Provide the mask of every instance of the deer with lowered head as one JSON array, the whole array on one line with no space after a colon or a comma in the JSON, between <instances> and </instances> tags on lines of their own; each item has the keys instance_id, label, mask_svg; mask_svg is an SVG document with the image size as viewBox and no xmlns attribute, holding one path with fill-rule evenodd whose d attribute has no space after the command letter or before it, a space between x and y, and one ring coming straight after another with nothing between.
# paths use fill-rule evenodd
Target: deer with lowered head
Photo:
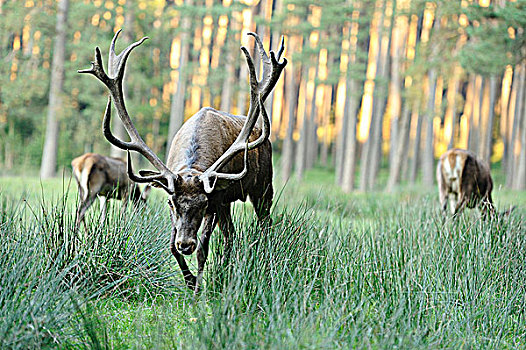
<instances>
[{"instance_id":1,"label":"deer with lowered head","mask_svg":"<svg viewBox=\"0 0 526 350\"><path fill-rule=\"evenodd\" d=\"M74 159L71 164L74 176L78 185L80 203L77 209L76 220L76 226L80 225L84 220L86 212L98 196L101 210L100 224L104 222L107 210L107 199L115 199L124 200L125 207L129 198L136 204L141 202L145 202L152 187L146 186L142 192L137 184L130 180L127 174L127 169L126 162L118 158L104 156L99 154L91 153L86 153Z\"/></svg>"},{"instance_id":2,"label":"deer with lowered head","mask_svg":"<svg viewBox=\"0 0 526 350\"><path fill-rule=\"evenodd\" d=\"M95 58L91 68L78 72L92 74L107 87L111 95L107 103L103 124L103 133L110 143L128 152L128 175L135 182L148 183L161 188L167 193L172 229L170 248L182 271L186 285L197 293L202 282L203 273L208 254L210 237L217 223L224 237L224 250L221 263L226 264L229 259L234 229L231 214L231 203L237 200L245 201L249 196L259 221L269 218L273 197L272 175L272 151L269 139L270 122L263 103L276 84L287 62L285 58L280 62L284 48L283 39L277 55L271 50L269 58L258 35L251 32L262 61L262 79L258 81L254 64L251 56L245 47L241 47L247 62L250 84L250 105L247 117L234 115L208 107L203 108L186 121L174 137L165 163L146 145L133 124L126 108L122 88L125 65L132 50L143 43L147 37L132 44L117 56L114 47L120 31L115 34L109 49L108 74L104 71L99 47L95 48ZM131 140L127 142L116 138L110 131L111 105L112 100ZM158 171L141 171L137 174L133 172L129 151L140 152ZM196 251L198 265L196 277L191 273L184 257ZM255 124L261 115L262 128ZM202 234L197 237L202 224Z\"/></svg>"},{"instance_id":3,"label":"deer with lowered head","mask_svg":"<svg viewBox=\"0 0 526 350\"><path fill-rule=\"evenodd\" d=\"M495 209L491 194L493 187L493 182L490 173L489 165L470 151L459 149L452 149L447 151L441 156L437 165L436 173L439 192L439 197L442 209L445 214L449 203L450 211L453 215L460 213L465 207L474 208L478 206L481 211L484 218L489 214L494 215Z\"/></svg>"}]
</instances>

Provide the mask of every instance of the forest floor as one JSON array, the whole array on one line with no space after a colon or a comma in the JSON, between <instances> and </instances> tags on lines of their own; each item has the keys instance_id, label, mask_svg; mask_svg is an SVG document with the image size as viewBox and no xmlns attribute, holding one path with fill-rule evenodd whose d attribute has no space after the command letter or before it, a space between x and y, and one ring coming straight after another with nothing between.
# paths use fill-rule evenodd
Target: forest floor
<instances>
[{"instance_id":1,"label":"forest floor","mask_svg":"<svg viewBox=\"0 0 526 350\"><path fill-rule=\"evenodd\" d=\"M335 186L332 172L316 169L309 172L301 184L293 180L284 185L276 181L272 227L258 227L250 204L236 203L233 216L236 233L230 265L223 271L216 262L221 255L222 235L216 231L212 237L211 250L204 277L204 288L196 299L185 286L178 266L168 248L170 225L164 193L154 190L146 208L123 211L120 203L111 203L106 224L98 225L99 210L97 203L88 213L88 226L77 231L74 227L77 185L70 178L41 181L35 178L0 177L0 348L181 348L198 349L221 348L313 348L525 348L526 342L526 192L511 191L500 186L498 175L493 197L499 210L516 207L509 217L484 221L477 210L467 211L457 218L443 218L439 211L437 189L406 185L390 195L382 192L344 194ZM194 272L196 263L193 255L189 263Z\"/></svg>"}]
</instances>

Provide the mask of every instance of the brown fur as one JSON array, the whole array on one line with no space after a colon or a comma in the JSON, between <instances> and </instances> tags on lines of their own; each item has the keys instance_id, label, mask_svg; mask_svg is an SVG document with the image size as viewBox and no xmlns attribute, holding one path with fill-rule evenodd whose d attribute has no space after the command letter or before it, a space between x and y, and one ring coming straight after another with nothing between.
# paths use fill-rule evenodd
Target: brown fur
<instances>
[{"instance_id":1,"label":"brown fur","mask_svg":"<svg viewBox=\"0 0 526 350\"><path fill-rule=\"evenodd\" d=\"M225 248L222 263L228 262L234 228L230 212L231 203L237 200L245 201L249 197L254 206L258 219L263 220L268 219L273 196L272 179L273 175L272 162L272 148L269 140L265 140L261 146L248 152L247 173L240 181L219 180L211 194L205 192L199 176L215 162L232 144L240 132L246 120L245 116L236 116L210 108L203 108L186 122L175 136L170 148L167 165L172 172L178 176L175 193L169 200L173 228L171 242L171 250L180 265L187 284L190 288L198 290L208 252L208 242L214 228L218 223L225 240ZM219 171L227 173L239 173L244 169L243 152L240 152ZM197 249L198 273L197 278L191 274L185 261L181 254L188 255ZM262 130L255 125L249 140L254 142L261 134ZM197 240L197 233L204 220L204 227L201 237Z\"/></svg>"},{"instance_id":2,"label":"brown fur","mask_svg":"<svg viewBox=\"0 0 526 350\"><path fill-rule=\"evenodd\" d=\"M145 201L148 194L149 189L144 192L142 197L139 187L128 178L126 166L126 162L118 158L109 157L93 153L87 153L72 160L72 164L73 174L77 182L79 191L80 204L77 211L77 225L83 220L87 210L93 203L95 198L99 197L101 201L101 207L103 214L101 218L101 223L104 219L106 206L106 199L128 199L129 196L136 203L140 201Z\"/></svg>"},{"instance_id":3,"label":"brown fur","mask_svg":"<svg viewBox=\"0 0 526 350\"><path fill-rule=\"evenodd\" d=\"M488 213L494 214L495 210L491 195L493 184L488 164L473 153L469 151L458 149L450 149L441 156L437 166L437 178L440 202L444 213L447 209L449 199L450 205L450 210L452 214L457 214L466 207L471 208L478 206L485 217Z\"/></svg>"}]
</instances>

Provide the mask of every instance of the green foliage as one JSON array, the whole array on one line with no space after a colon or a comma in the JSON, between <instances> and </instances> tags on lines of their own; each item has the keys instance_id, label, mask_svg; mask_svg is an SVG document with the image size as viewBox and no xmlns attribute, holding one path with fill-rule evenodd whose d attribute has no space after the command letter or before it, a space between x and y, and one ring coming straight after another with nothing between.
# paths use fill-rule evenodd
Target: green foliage
<instances>
[{"instance_id":1,"label":"green foliage","mask_svg":"<svg viewBox=\"0 0 526 350\"><path fill-rule=\"evenodd\" d=\"M524 50L526 39L524 32L526 25L526 1L521 0L514 2L507 2L503 7L493 4L485 9L477 4L471 4L465 12L471 24L466 30L470 40L463 48L460 55L460 61L464 68L471 72L487 76L501 73L508 64L515 65L526 57Z\"/></svg>"}]
</instances>

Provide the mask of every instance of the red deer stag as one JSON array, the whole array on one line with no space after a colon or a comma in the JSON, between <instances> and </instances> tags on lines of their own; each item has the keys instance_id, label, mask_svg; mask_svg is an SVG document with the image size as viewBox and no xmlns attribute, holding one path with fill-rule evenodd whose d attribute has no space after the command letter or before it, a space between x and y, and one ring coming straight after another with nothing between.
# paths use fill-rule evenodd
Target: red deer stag
<instances>
[{"instance_id":1,"label":"red deer stag","mask_svg":"<svg viewBox=\"0 0 526 350\"><path fill-rule=\"evenodd\" d=\"M436 173L438 185L440 202L444 213L447 211L448 201L449 199L450 210L453 215L457 214L463 210L465 206L472 208L479 206L484 218L489 214L496 214L491 195L493 184L488 164L469 151L458 149L451 149L444 153L439 160Z\"/></svg>"},{"instance_id":2,"label":"red deer stag","mask_svg":"<svg viewBox=\"0 0 526 350\"><path fill-rule=\"evenodd\" d=\"M127 169L126 162L120 159L92 153L87 153L74 159L71 164L72 165L73 173L78 185L80 204L77 209L76 222L77 227L83 221L85 214L96 198L98 197L100 201L101 215L100 222L103 223L106 215L108 198L119 199L125 199L125 206L130 198L134 203L145 202L151 189L148 185L142 193L137 184L130 180L127 174Z\"/></svg>"},{"instance_id":3,"label":"red deer stag","mask_svg":"<svg viewBox=\"0 0 526 350\"><path fill-rule=\"evenodd\" d=\"M172 226L170 248L181 269L187 286L197 292L200 286L207 257L210 236L218 222L224 238L225 246L221 264L227 264L232 243L231 238L234 229L230 211L231 203L237 200L245 201L249 196L259 221L268 218L273 197L271 144L269 140L270 124L263 103L276 84L287 62L285 58L280 62L284 47L282 38L277 56L270 50L270 59L265 51L259 37L251 32L262 60L262 79L258 82L253 61L247 49L241 46L249 69L250 89L250 108L247 116L238 116L210 108L203 108L189 119L176 134L170 147L167 165L146 145L133 124L126 109L122 91L122 85L126 62L131 51L145 41L146 37L132 44L119 54L115 54L115 42L120 32L116 32L109 51L108 74L104 71L99 47L95 48L95 58L90 69L80 70L79 73L90 73L100 80L110 91L103 124L103 133L111 144L128 151L137 151L150 161L157 171L139 171L138 175L133 172L130 158L128 162L128 174L133 181L151 184L162 188L167 192ZM111 104L112 100L131 140L127 142L118 139L110 132ZM191 273L183 255L190 255L197 250L198 267L197 277ZM262 129L255 124L260 114L263 120ZM203 222L203 229L199 241L196 235Z\"/></svg>"}]
</instances>

